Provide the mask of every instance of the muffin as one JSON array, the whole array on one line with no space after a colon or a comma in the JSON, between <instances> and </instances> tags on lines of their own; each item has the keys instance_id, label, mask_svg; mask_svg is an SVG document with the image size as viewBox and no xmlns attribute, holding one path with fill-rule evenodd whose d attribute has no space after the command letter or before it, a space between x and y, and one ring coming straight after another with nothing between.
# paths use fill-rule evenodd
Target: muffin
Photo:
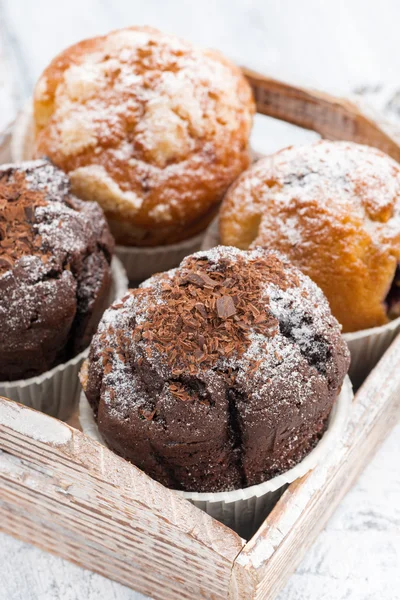
<instances>
[{"instance_id":1,"label":"muffin","mask_svg":"<svg viewBox=\"0 0 400 600\"><path fill-rule=\"evenodd\" d=\"M113 240L101 209L96 203L83 202L71 195L68 177L48 161L40 160L16 165L0 166L0 382L34 377L80 353L89 343L104 310L108 304L111 279L110 262L113 249Z\"/></svg>"},{"instance_id":2,"label":"muffin","mask_svg":"<svg viewBox=\"0 0 400 600\"><path fill-rule=\"evenodd\" d=\"M135 464L156 480L173 489L200 492L216 492L242 488L265 481L297 464L315 445L323 433L332 407L339 393L349 365L349 352L323 293L311 280L278 254L261 249L246 251L221 246L206 252L199 252L184 259L178 269L156 275L107 310L92 341L88 361L80 375L84 389L95 416L101 436L112 450Z\"/></svg>"},{"instance_id":3,"label":"muffin","mask_svg":"<svg viewBox=\"0 0 400 600\"><path fill-rule=\"evenodd\" d=\"M379 326L400 315L400 167L396 162L377 149L346 142L321 141L308 146L287 148L258 162L243 174L229 190L222 204L220 215L220 238L222 243L244 249L261 245L281 252L321 287L329 301L333 313L342 325L345 332L353 332Z\"/></svg>"},{"instance_id":4,"label":"muffin","mask_svg":"<svg viewBox=\"0 0 400 600\"><path fill-rule=\"evenodd\" d=\"M51 62L37 82L34 97L35 156L47 156L70 176L73 192L83 199L98 201L104 210L117 243L130 246L150 246L172 244L191 237L205 229L228 187L250 163L249 138L255 107L250 87L239 68L215 51L197 49L189 43L147 27L132 27L80 42L64 51Z\"/></svg>"}]
</instances>

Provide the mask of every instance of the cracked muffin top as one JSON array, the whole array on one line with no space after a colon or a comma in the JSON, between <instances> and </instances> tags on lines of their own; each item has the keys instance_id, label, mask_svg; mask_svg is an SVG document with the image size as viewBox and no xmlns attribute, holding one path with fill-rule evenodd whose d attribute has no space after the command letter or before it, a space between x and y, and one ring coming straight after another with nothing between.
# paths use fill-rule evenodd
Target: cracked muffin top
<instances>
[{"instance_id":1,"label":"cracked muffin top","mask_svg":"<svg viewBox=\"0 0 400 600\"><path fill-rule=\"evenodd\" d=\"M71 195L68 177L48 161L40 160L16 165L1 165L0 170L0 380L6 381L35 376L74 356L88 345L108 300L111 277L110 265L113 241L101 209L97 204L83 202Z\"/></svg>"},{"instance_id":2,"label":"cracked muffin top","mask_svg":"<svg viewBox=\"0 0 400 600\"><path fill-rule=\"evenodd\" d=\"M400 165L378 149L347 142L320 141L307 146L287 148L259 161L244 173L229 190L222 204L220 214L220 235L222 243L244 249L261 245L281 252L321 287L328 299L333 313L342 325L345 332L355 331L381 325L400 315Z\"/></svg>"},{"instance_id":3,"label":"cracked muffin top","mask_svg":"<svg viewBox=\"0 0 400 600\"><path fill-rule=\"evenodd\" d=\"M46 69L37 83L34 95L34 117L36 132L36 156L47 156L70 176L74 193L86 200L96 199L103 207L117 242L129 245L152 245L172 243L192 236L206 227L228 187L250 162L249 137L255 108L250 87L239 68L216 51L199 49L187 42L149 27L131 27L80 42L58 55Z\"/></svg>"},{"instance_id":4,"label":"cracked muffin top","mask_svg":"<svg viewBox=\"0 0 400 600\"><path fill-rule=\"evenodd\" d=\"M94 411L100 432L109 447L138 466L166 486L186 491L209 492L235 489L259 483L293 466L309 452L323 432L333 404L340 390L349 365L349 354L338 325L321 290L306 276L278 254L260 249L249 252L222 246L186 257L177 269L155 275L105 312L91 345L89 359L82 372L82 380L86 395Z\"/></svg>"}]
</instances>

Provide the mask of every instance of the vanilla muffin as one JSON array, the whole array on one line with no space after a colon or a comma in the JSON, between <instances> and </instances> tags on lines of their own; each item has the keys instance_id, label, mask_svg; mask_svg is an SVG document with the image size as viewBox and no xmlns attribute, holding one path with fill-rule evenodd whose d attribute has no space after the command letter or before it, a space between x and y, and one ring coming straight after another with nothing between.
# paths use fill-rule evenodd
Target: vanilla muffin
<instances>
[{"instance_id":1,"label":"vanilla muffin","mask_svg":"<svg viewBox=\"0 0 400 600\"><path fill-rule=\"evenodd\" d=\"M147 27L132 27L80 42L64 51L51 62L38 81L34 95L35 156L47 156L59 167L69 174L74 193L84 200L97 200L103 208L117 242L126 245L151 246L173 243L191 237L206 227L228 187L250 163L249 138L255 107L250 87L239 68L215 51L198 49L187 42Z\"/></svg>"},{"instance_id":2,"label":"vanilla muffin","mask_svg":"<svg viewBox=\"0 0 400 600\"><path fill-rule=\"evenodd\" d=\"M222 204L220 216L220 236L223 244L236 246L244 249L261 245L278 250L285 255L320 286L328 298L333 313L342 325L345 333L381 325L400 314L400 169L395 161L377 149L346 142L321 141L308 146L287 148L258 162L245 172L229 190Z\"/></svg>"}]
</instances>

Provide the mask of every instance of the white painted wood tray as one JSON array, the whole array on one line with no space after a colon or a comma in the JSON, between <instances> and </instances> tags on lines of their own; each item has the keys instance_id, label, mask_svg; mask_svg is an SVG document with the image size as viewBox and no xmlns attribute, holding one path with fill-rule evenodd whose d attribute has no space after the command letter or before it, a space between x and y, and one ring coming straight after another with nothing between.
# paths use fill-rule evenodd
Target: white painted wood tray
<instances>
[{"instance_id":1,"label":"white painted wood tray","mask_svg":"<svg viewBox=\"0 0 400 600\"><path fill-rule=\"evenodd\" d=\"M348 424L339 443L323 464L289 486L265 521L250 540L243 540L233 531L205 514L72 426L0 397L0 530L65 558L160 600L236 600L257 600L274 598L354 481L397 420L400 404L400 335L393 343L356 394ZM244 69L254 89L258 111L314 130L327 138L352 140L378 146L400 162L400 147L384 126L348 101L286 85ZM8 162L10 131L6 131L0 141L0 162Z\"/></svg>"}]
</instances>

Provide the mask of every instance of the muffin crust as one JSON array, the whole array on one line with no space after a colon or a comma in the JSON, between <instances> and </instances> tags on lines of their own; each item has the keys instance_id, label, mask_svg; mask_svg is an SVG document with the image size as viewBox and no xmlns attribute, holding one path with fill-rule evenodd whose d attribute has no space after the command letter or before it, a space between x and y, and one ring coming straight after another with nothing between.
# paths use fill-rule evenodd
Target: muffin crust
<instances>
[{"instance_id":1,"label":"muffin crust","mask_svg":"<svg viewBox=\"0 0 400 600\"><path fill-rule=\"evenodd\" d=\"M111 279L110 265L113 241L101 210L95 203L85 203L71 196L68 177L46 160L0 166L0 380L12 380L35 376L76 355L88 345L107 304Z\"/></svg>"},{"instance_id":2,"label":"muffin crust","mask_svg":"<svg viewBox=\"0 0 400 600\"><path fill-rule=\"evenodd\" d=\"M288 148L257 162L237 180L227 193L220 211L220 234L222 243L243 248L263 246L280 251L320 286L328 298L333 313L342 325L345 332L355 331L381 325L400 314L399 274L398 265L400 261L400 167L395 161L376 149L347 142L321 141L308 146Z\"/></svg>"},{"instance_id":3,"label":"muffin crust","mask_svg":"<svg viewBox=\"0 0 400 600\"><path fill-rule=\"evenodd\" d=\"M250 88L239 68L215 51L197 49L189 43L147 27L132 27L81 42L67 49L54 59L44 72L36 87L34 98L34 117L36 129L36 156L46 156L70 175L74 193L86 200L97 200L103 207L117 242L128 245L155 245L172 243L191 237L206 227L228 187L249 164L249 136L255 107Z\"/></svg>"},{"instance_id":4,"label":"muffin crust","mask_svg":"<svg viewBox=\"0 0 400 600\"><path fill-rule=\"evenodd\" d=\"M244 487L264 481L296 464L311 450L323 432L332 406L339 392L349 364L348 350L322 292L310 280L277 254L258 249L246 253L233 248L218 248L186 257L178 269L154 276L106 312L93 339L83 381L86 395L94 411L100 432L110 448L168 487L190 491L221 491Z\"/></svg>"}]
</instances>

